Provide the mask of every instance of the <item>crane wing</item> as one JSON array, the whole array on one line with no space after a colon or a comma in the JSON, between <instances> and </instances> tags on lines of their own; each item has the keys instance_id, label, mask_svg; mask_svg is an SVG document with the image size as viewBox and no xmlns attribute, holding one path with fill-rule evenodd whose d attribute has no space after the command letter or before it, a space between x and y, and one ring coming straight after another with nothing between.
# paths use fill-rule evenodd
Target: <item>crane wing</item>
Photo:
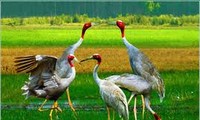
<instances>
[{"instance_id":1,"label":"crane wing","mask_svg":"<svg viewBox=\"0 0 200 120\"><path fill-rule=\"evenodd\" d=\"M160 76L160 75L155 67L148 58L149 57L146 57L141 51L141 53L137 59L139 59L136 62L136 67L137 73L143 77L147 80L150 80L156 82L159 96L160 96L161 100L162 102L162 100L165 96L165 88L163 80Z\"/></svg>"},{"instance_id":2,"label":"crane wing","mask_svg":"<svg viewBox=\"0 0 200 120\"><path fill-rule=\"evenodd\" d=\"M21 72L30 73L29 79L30 81L29 85L29 89L38 89L38 88L50 85L55 85L55 83L52 78L53 74L54 76L55 67L57 59L56 57L44 55L31 55L33 56L16 57L15 60L16 71L19 73Z\"/></svg>"},{"instance_id":3,"label":"crane wing","mask_svg":"<svg viewBox=\"0 0 200 120\"><path fill-rule=\"evenodd\" d=\"M121 80L129 76L132 76L132 74L124 73L126 74L118 75L113 75L106 78L104 80L110 81L110 82L114 83L119 80Z\"/></svg>"},{"instance_id":4,"label":"crane wing","mask_svg":"<svg viewBox=\"0 0 200 120\"><path fill-rule=\"evenodd\" d=\"M100 92L103 99L106 103L107 104L110 106L115 107L113 106L117 106L121 103L126 104L126 102L127 104L126 97L121 89L116 85L115 84L108 81L104 81L104 82L101 86Z\"/></svg>"},{"instance_id":5,"label":"crane wing","mask_svg":"<svg viewBox=\"0 0 200 120\"><path fill-rule=\"evenodd\" d=\"M123 111L127 111L128 107L127 109L127 102L126 97L122 90L116 85L108 81L104 81L101 85L100 90L101 96L104 101L105 101L108 106L112 107L120 113Z\"/></svg>"},{"instance_id":6,"label":"crane wing","mask_svg":"<svg viewBox=\"0 0 200 120\"><path fill-rule=\"evenodd\" d=\"M157 79L161 77L160 76L155 67L152 63L147 56L146 56L140 51L139 50L135 56L137 57L131 57L130 55L130 63L132 68L135 73L136 74L140 75L146 78L150 77L151 76L155 76Z\"/></svg>"},{"instance_id":7,"label":"crane wing","mask_svg":"<svg viewBox=\"0 0 200 120\"><path fill-rule=\"evenodd\" d=\"M120 75L113 75L111 76L110 76L106 78L105 79L105 80L110 81L114 81L120 77Z\"/></svg>"}]
</instances>

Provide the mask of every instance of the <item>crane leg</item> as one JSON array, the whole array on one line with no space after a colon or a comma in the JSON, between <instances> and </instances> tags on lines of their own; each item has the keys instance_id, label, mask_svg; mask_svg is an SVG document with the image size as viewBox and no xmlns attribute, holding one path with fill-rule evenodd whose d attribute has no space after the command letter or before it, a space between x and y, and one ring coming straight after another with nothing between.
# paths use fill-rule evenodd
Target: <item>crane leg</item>
<instances>
[{"instance_id":1,"label":"crane leg","mask_svg":"<svg viewBox=\"0 0 200 120\"><path fill-rule=\"evenodd\" d=\"M128 106L129 104L132 99L134 95L135 94L131 94L131 95L128 101Z\"/></svg>"},{"instance_id":2,"label":"crane leg","mask_svg":"<svg viewBox=\"0 0 200 120\"><path fill-rule=\"evenodd\" d=\"M137 120L137 110L136 106L137 100L136 96L134 96L134 111L133 109L134 113L134 116L135 120Z\"/></svg>"},{"instance_id":3,"label":"crane leg","mask_svg":"<svg viewBox=\"0 0 200 120\"><path fill-rule=\"evenodd\" d=\"M113 109L113 119L111 120L115 120L115 111Z\"/></svg>"},{"instance_id":4,"label":"crane leg","mask_svg":"<svg viewBox=\"0 0 200 120\"><path fill-rule=\"evenodd\" d=\"M47 109L44 110L43 108L44 104L49 100L47 99L45 99L45 100L38 109L38 111L42 112L40 111L46 111Z\"/></svg>"},{"instance_id":5,"label":"crane leg","mask_svg":"<svg viewBox=\"0 0 200 120\"><path fill-rule=\"evenodd\" d=\"M71 101L70 97L69 88L67 88L66 93L67 93L68 103L73 112L75 112L75 110Z\"/></svg>"},{"instance_id":6,"label":"crane leg","mask_svg":"<svg viewBox=\"0 0 200 120\"><path fill-rule=\"evenodd\" d=\"M50 120L52 120L52 116L54 105L54 103L51 108L49 116L50 118Z\"/></svg>"},{"instance_id":7,"label":"crane leg","mask_svg":"<svg viewBox=\"0 0 200 120\"><path fill-rule=\"evenodd\" d=\"M58 120L58 111L61 112L62 112L61 108L58 106L58 102L56 100L54 103L54 108L56 112L56 116Z\"/></svg>"},{"instance_id":8,"label":"crane leg","mask_svg":"<svg viewBox=\"0 0 200 120\"><path fill-rule=\"evenodd\" d=\"M110 110L108 106L106 106L107 111L108 115L108 120L110 120Z\"/></svg>"},{"instance_id":9,"label":"crane leg","mask_svg":"<svg viewBox=\"0 0 200 120\"><path fill-rule=\"evenodd\" d=\"M142 95L141 94L142 104L142 120L144 120L145 105L144 96Z\"/></svg>"},{"instance_id":10,"label":"crane leg","mask_svg":"<svg viewBox=\"0 0 200 120\"><path fill-rule=\"evenodd\" d=\"M155 120L161 120L161 119L156 112L154 112L150 106L150 102L148 97L144 97L146 107L154 116Z\"/></svg>"},{"instance_id":11,"label":"crane leg","mask_svg":"<svg viewBox=\"0 0 200 120\"><path fill-rule=\"evenodd\" d=\"M61 108L58 106L58 102L56 101L54 101L54 103L51 108L49 116L50 118L50 120L52 120L52 114L55 109L56 113L56 117L58 118L58 113L57 115L58 110L60 112L62 112Z\"/></svg>"},{"instance_id":12,"label":"crane leg","mask_svg":"<svg viewBox=\"0 0 200 120\"><path fill-rule=\"evenodd\" d=\"M74 108L70 98L69 88L67 88L66 91L67 96L68 100L68 103L71 109L72 110L75 117L77 120L77 114Z\"/></svg>"}]
</instances>

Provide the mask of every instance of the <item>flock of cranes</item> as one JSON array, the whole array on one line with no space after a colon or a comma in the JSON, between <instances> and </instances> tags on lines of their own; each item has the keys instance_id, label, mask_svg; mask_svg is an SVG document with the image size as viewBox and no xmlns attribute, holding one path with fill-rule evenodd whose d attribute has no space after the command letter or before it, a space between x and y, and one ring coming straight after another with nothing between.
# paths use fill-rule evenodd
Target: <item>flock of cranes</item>
<instances>
[{"instance_id":1,"label":"flock of cranes","mask_svg":"<svg viewBox=\"0 0 200 120\"><path fill-rule=\"evenodd\" d=\"M84 62L88 60L97 60L97 63L94 68L93 73L94 82L95 81L99 88L100 94L104 102L105 102L108 114L108 120L110 120L110 109L118 112L119 116L123 118L123 120L129 120L129 114L128 105L133 97L135 101L134 104L134 118L137 120L136 101L136 96L141 94L143 103L143 110L142 115L144 119L144 110L145 106L154 116L156 120L161 120L161 119L156 112L154 112L150 106L150 100L149 100L151 92L153 89L157 90L159 96L161 101L165 96L165 90L164 83L156 69L147 57L137 48L128 42L125 37L125 24L121 20L117 20L116 24L121 31L122 40L125 45L127 49L128 54L131 67L134 74L125 73L121 75L115 75L108 77L104 79L100 79L97 72L102 60L101 56L98 54L94 54L88 58L84 59L79 62L74 55L75 50L80 46L84 39L84 35L87 29L94 25L91 22L85 23L82 29L82 33L80 39L74 44L70 46L65 50L60 58L48 55L35 55L19 57L16 57L15 64L17 72L24 72L30 74L28 80L21 89L23 90L23 95L25 95L26 99L30 96L35 96L39 98L44 98L45 100L42 104L38 109L40 111L44 111L43 107L48 100L53 100L54 102L50 110L50 115L49 113L50 120L52 120L52 114L55 110L56 114L62 111L57 102L58 98L66 91L69 105L71 109L75 112L74 108L71 101L69 91L69 87L71 83L74 79L76 75L75 67L74 66L73 61L76 61L80 63ZM128 102L124 93L121 89L126 89L131 92L131 95ZM124 57L123 55L119 57Z\"/></svg>"}]
</instances>

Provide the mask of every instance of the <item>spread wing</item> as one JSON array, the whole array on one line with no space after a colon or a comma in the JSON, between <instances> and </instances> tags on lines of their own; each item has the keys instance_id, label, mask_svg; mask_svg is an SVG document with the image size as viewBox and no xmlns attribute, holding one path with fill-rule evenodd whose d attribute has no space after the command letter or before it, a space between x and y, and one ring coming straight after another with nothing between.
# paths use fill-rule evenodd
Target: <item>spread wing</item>
<instances>
[{"instance_id":1,"label":"spread wing","mask_svg":"<svg viewBox=\"0 0 200 120\"><path fill-rule=\"evenodd\" d=\"M20 72L26 73L30 73L29 80L30 80L29 85L29 89L38 89L42 87L47 86L54 84L56 83L51 79L54 74L55 68L56 63L57 59L56 57L44 55L31 55L33 56L16 57L15 64L17 73L22 73Z\"/></svg>"}]
</instances>

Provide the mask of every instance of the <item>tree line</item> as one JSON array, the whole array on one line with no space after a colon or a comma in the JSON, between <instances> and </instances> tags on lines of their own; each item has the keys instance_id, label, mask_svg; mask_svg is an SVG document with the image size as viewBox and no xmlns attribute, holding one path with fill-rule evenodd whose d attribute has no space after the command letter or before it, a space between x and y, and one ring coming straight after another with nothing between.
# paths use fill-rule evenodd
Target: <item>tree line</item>
<instances>
[{"instance_id":1,"label":"tree line","mask_svg":"<svg viewBox=\"0 0 200 120\"><path fill-rule=\"evenodd\" d=\"M6 18L2 18L1 20L1 24L4 25L12 26L29 25L38 24L43 25L41 24L56 25L61 25L69 23L83 23L89 21L96 22L102 24L111 22L115 21L119 19L123 20L127 25L136 25L155 26L160 26L158 25L167 26L179 26L198 25L199 23L199 15L189 15L175 16L170 14L155 16L139 15L129 14L122 16L124 15L118 15L118 16L114 18L112 17L106 18L94 17L90 17L86 14L77 14L73 15L61 14L63 15L53 16L33 17L21 18L23 17Z\"/></svg>"}]
</instances>

